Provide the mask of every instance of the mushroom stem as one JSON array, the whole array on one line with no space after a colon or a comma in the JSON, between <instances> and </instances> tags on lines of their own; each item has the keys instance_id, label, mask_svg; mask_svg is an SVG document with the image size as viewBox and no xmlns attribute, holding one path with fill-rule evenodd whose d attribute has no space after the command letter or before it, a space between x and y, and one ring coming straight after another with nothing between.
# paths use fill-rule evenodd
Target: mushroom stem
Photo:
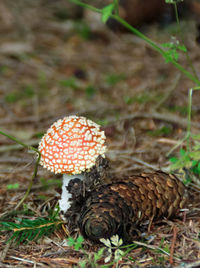
<instances>
[{"instance_id":1,"label":"mushroom stem","mask_svg":"<svg viewBox=\"0 0 200 268\"><path fill-rule=\"evenodd\" d=\"M71 179L78 178L81 180L85 179L84 178L84 175L82 174L75 175L63 174L63 180L62 189L61 200L60 198L59 203L60 211L62 211L64 213L70 208L71 204L70 198L72 197L71 193L68 192L67 187L68 186Z\"/></svg>"}]
</instances>

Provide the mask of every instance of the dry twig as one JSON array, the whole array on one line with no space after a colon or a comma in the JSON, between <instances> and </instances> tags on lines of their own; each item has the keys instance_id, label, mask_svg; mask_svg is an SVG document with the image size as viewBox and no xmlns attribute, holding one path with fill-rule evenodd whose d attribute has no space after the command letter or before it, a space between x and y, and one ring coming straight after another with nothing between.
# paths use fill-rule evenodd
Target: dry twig
<instances>
[{"instance_id":1,"label":"dry twig","mask_svg":"<svg viewBox=\"0 0 200 268\"><path fill-rule=\"evenodd\" d=\"M175 246L176 241L177 237L177 233L178 231L176 226L174 224L173 229L173 235L171 245L170 253L170 257L169 261L172 266L173 264L173 258Z\"/></svg>"}]
</instances>

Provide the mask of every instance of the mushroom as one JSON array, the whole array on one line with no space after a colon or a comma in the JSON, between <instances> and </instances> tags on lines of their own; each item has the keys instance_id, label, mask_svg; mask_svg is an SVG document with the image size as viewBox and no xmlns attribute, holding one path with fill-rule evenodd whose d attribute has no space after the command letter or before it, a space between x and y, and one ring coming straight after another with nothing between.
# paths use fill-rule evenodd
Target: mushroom
<instances>
[{"instance_id":1,"label":"mushroom","mask_svg":"<svg viewBox=\"0 0 200 268\"><path fill-rule=\"evenodd\" d=\"M85 176L84 174L89 171L95 165L96 159L100 156L105 157L104 153L106 151L104 131L100 130L100 126L92 121L84 117L72 115L64 118L57 121L48 129L46 134L44 135L39 144L39 149L41 156L40 164L52 172L63 174L63 181L61 198L59 201L60 210L64 213L69 209L71 194L66 190L70 180L76 178L83 180Z\"/></svg>"}]
</instances>

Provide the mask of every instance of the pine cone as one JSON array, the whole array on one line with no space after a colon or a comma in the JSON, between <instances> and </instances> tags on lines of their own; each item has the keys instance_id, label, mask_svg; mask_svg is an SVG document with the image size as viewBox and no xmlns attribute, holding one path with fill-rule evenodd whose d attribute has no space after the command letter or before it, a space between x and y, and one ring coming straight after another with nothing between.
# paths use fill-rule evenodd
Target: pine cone
<instances>
[{"instance_id":1,"label":"pine cone","mask_svg":"<svg viewBox=\"0 0 200 268\"><path fill-rule=\"evenodd\" d=\"M147 220L151 221L163 218L169 218L176 215L185 204L187 199L186 189L180 180L175 176L158 171L155 173L144 173L140 175L136 175L125 179L101 186L98 189L91 191L82 206L78 223L81 231L84 237L97 242L101 238L108 238L117 233L124 241L128 241L137 234L136 228Z\"/></svg>"}]
</instances>

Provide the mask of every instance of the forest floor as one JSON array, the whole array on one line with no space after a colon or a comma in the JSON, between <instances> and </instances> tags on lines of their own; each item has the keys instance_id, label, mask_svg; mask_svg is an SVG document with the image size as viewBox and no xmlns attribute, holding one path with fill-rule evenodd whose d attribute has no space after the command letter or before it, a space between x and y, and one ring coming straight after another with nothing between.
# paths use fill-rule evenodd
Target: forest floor
<instances>
[{"instance_id":1,"label":"forest floor","mask_svg":"<svg viewBox=\"0 0 200 268\"><path fill-rule=\"evenodd\" d=\"M40 0L25 7L16 6L4 7L5 11L0 28L0 129L29 145L37 147L42 135L53 122L62 117L73 114L85 116L100 124L106 133L108 150L106 156L110 160L112 175L122 176L160 169L170 171L169 151L185 136L187 124L188 90L195 85L169 63L165 63L163 58L143 41L130 33L114 33L99 21L99 16L86 10L83 20L61 19L65 5L64 1L58 1L59 5L50 1L48 5L40 5ZM36 157L33 151L29 151L0 134L0 218L4 221L12 221L16 218L34 219L38 217L47 217L59 198L61 185L61 176L53 174L39 166L37 180L24 204L18 214L2 218L5 212L12 211L23 196L33 173ZM160 267L196 267L192 263L200 261L200 205L199 192L188 188L194 197L184 218L164 220L162 224L154 225L149 234L150 240L138 239L138 244L116 267L147 267L153 265L160 265ZM78 251L67 245L64 229L59 229L49 236L26 244L6 243L11 233L3 231L0 233L1 267L76 267L83 258L89 262L98 246ZM181 22L185 44L188 49L191 61L196 70L200 70L200 47L196 40L195 20L189 19ZM170 42L173 35L178 37L176 24L173 23L163 28L156 24L141 28L143 32L157 43ZM200 92L194 92L192 108L192 133L200 134ZM185 54L180 54L180 64L189 69ZM170 156L178 155L180 148L179 146ZM99 263L96 267L103 265L102 257Z\"/></svg>"}]
</instances>

